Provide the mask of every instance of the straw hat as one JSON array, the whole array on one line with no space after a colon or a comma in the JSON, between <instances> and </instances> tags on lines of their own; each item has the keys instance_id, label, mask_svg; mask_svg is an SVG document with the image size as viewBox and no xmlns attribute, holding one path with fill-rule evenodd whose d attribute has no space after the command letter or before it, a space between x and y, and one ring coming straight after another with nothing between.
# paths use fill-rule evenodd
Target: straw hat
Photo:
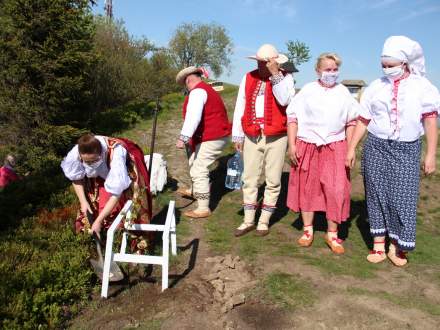
<instances>
[{"instance_id":1,"label":"straw hat","mask_svg":"<svg viewBox=\"0 0 440 330\"><path fill-rule=\"evenodd\" d=\"M258 50L256 54L257 55L248 56L248 58L260 61L267 61L271 58L274 58L277 63L282 64L288 61L288 60L287 56L278 52L276 48L272 45L268 44L263 44Z\"/></svg>"},{"instance_id":2,"label":"straw hat","mask_svg":"<svg viewBox=\"0 0 440 330\"><path fill-rule=\"evenodd\" d=\"M181 85L184 85L186 77L191 74L198 73L202 74L204 73L203 68L198 68L194 66L190 66L181 70L177 75L176 78L176 82Z\"/></svg>"}]
</instances>

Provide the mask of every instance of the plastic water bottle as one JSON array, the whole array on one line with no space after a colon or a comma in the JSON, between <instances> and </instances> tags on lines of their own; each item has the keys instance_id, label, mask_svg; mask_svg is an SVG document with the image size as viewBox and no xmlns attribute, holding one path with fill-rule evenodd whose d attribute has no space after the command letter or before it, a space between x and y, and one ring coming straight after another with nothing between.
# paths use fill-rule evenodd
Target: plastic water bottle
<instances>
[{"instance_id":1,"label":"plastic water bottle","mask_svg":"<svg viewBox=\"0 0 440 330\"><path fill-rule=\"evenodd\" d=\"M227 163L227 173L225 181L225 187L229 189L235 190L236 189L240 189L242 184L241 177L243 170L243 161L240 152L236 152L233 157L230 158Z\"/></svg>"}]
</instances>

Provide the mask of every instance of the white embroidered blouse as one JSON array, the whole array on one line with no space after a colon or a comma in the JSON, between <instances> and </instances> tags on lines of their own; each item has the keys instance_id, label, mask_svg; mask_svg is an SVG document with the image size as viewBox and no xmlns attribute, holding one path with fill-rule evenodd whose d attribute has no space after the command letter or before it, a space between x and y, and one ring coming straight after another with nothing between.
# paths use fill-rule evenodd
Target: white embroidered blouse
<instances>
[{"instance_id":1,"label":"white embroidered blouse","mask_svg":"<svg viewBox=\"0 0 440 330\"><path fill-rule=\"evenodd\" d=\"M361 104L362 108L359 119L366 123L368 131L378 137L384 139L389 139L406 142L414 141L424 134L422 119L426 117L438 116L440 105L440 98L439 91L425 78L418 75L410 74L408 77L397 81L391 81L385 77L372 82L364 92L361 98Z\"/></svg>"},{"instance_id":2,"label":"white embroidered blouse","mask_svg":"<svg viewBox=\"0 0 440 330\"><path fill-rule=\"evenodd\" d=\"M70 180L82 180L85 176L90 177L100 177L105 180L104 187L109 193L116 196L120 196L124 190L130 186L131 180L128 174L126 163L127 152L126 149L119 145L115 145L109 169L106 162L107 156L107 145L104 136L96 136L102 147L101 159L105 160L102 163L96 170L84 165L80 158L78 148L78 144L74 146L63 160L61 164L61 167L66 177Z\"/></svg>"},{"instance_id":3,"label":"white embroidered blouse","mask_svg":"<svg viewBox=\"0 0 440 330\"><path fill-rule=\"evenodd\" d=\"M345 127L351 125L355 125L355 121L360 111L360 106L344 85L338 84L331 88L324 87L318 81L314 81L305 85L290 103L286 111L288 122L298 122L298 128L297 137L305 142L316 144L318 146L327 144L345 139Z\"/></svg>"}]
</instances>

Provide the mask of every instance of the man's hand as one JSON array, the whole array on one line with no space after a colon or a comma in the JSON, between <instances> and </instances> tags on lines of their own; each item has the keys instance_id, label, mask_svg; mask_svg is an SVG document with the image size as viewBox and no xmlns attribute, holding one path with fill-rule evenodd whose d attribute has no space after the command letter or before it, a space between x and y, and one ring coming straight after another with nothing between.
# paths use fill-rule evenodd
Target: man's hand
<instances>
[{"instance_id":1,"label":"man's hand","mask_svg":"<svg viewBox=\"0 0 440 330\"><path fill-rule=\"evenodd\" d=\"M176 143L176 147L179 149L181 149L185 148L185 144L182 140L178 139Z\"/></svg>"},{"instance_id":2,"label":"man's hand","mask_svg":"<svg viewBox=\"0 0 440 330\"><path fill-rule=\"evenodd\" d=\"M273 75L277 75L280 71L280 70L278 62L276 62L274 58L270 58L266 64L267 69L268 69L272 76Z\"/></svg>"},{"instance_id":3,"label":"man's hand","mask_svg":"<svg viewBox=\"0 0 440 330\"><path fill-rule=\"evenodd\" d=\"M241 152L243 151L243 143L241 142L235 142L234 145L235 145L235 149L236 151Z\"/></svg>"}]
</instances>

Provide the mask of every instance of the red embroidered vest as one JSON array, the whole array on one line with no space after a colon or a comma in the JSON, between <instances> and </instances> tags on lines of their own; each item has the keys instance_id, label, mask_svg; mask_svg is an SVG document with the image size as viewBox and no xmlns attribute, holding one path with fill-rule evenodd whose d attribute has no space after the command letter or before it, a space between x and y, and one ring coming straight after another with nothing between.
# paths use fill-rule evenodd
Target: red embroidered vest
<instances>
[{"instance_id":1,"label":"red embroidered vest","mask_svg":"<svg viewBox=\"0 0 440 330\"><path fill-rule=\"evenodd\" d=\"M119 144L127 151L127 169L129 176L137 186L143 192L135 194L138 196L129 196L133 199L134 203L138 202L141 209L137 212L145 212L148 216L149 221L152 217L152 196L150 190L150 175L146 165L142 149L136 144L130 140L125 138L118 138L106 137L105 139L107 146L107 165L110 170L110 163L112 159L115 146ZM137 198L141 198L146 196L146 200L134 200Z\"/></svg>"},{"instance_id":2,"label":"red embroidered vest","mask_svg":"<svg viewBox=\"0 0 440 330\"><path fill-rule=\"evenodd\" d=\"M200 123L191 139L190 145L193 147L202 142L214 140L231 135L231 124L228 119L226 108L219 94L208 84L202 81L193 88L200 88L206 91L207 95L207 100L204 107ZM183 106L183 117L185 120L189 96L186 95Z\"/></svg>"},{"instance_id":3,"label":"red embroidered vest","mask_svg":"<svg viewBox=\"0 0 440 330\"><path fill-rule=\"evenodd\" d=\"M270 136L286 134L287 130L286 106L281 106L276 100L272 91L272 86L269 79L263 80L259 77L258 70L255 70L246 74L245 95L246 100L245 105L245 110L241 120L244 133L249 136L253 137L260 136L262 129L265 136ZM264 98L264 111L263 130L260 126L261 122L257 120L255 111L256 101L261 84L264 80L266 83Z\"/></svg>"}]
</instances>

